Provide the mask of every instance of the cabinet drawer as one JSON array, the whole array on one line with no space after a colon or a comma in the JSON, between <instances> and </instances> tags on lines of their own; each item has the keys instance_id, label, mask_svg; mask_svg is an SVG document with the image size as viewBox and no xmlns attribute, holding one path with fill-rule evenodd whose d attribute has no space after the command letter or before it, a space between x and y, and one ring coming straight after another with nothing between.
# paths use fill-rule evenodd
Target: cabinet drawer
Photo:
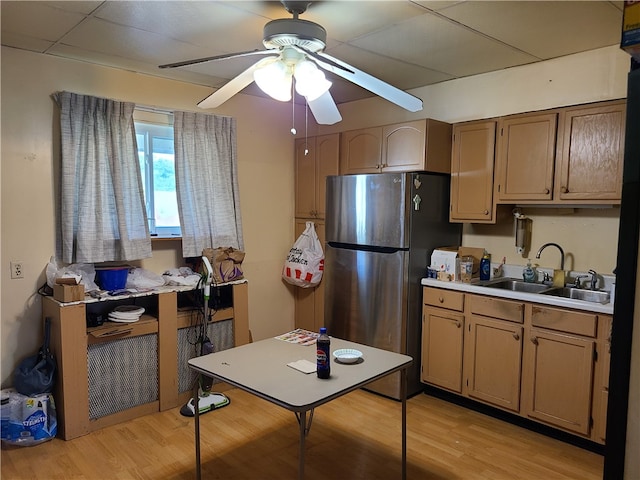
<instances>
[{"instance_id":1,"label":"cabinet drawer","mask_svg":"<svg viewBox=\"0 0 640 480\"><path fill-rule=\"evenodd\" d=\"M464 293L460 292L434 288L425 287L423 290L423 300L424 304L458 311L463 311L464 305Z\"/></svg>"},{"instance_id":2,"label":"cabinet drawer","mask_svg":"<svg viewBox=\"0 0 640 480\"><path fill-rule=\"evenodd\" d=\"M472 314L480 315L519 323L523 323L524 311L524 304L519 302L505 300L482 296L470 296L470 309Z\"/></svg>"},{"instance_id":3,"label":"cabinet drawer","mask_svg":"<svg viewBox=\"0 0 640 480\"><path fill-rule=\"evenodd\" d=\"M534 305L532 309L532 326L592 337L596 337L597 321L597 315L589 313L577 312L539 306Z\"/></svg>"}]
</instances>

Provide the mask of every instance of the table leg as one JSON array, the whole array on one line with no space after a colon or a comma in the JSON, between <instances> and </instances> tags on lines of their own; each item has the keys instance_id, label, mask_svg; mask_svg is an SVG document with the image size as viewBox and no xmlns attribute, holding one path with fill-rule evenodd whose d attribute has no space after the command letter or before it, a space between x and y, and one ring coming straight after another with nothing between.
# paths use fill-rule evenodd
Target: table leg
<instances>
[{"instance_id":1,"label":"table leg","mask_svg":"<svg viewBox=\"0 0 640 480\"><path fill-rule=\"evenodd\" d=\"M406 480L406 459L407 455L406 450L407 446L406 433L406 411L407 389L407 368L402 369L401 382L402 410L402 479Z\"/></svg>"},{"instance_id":2,"label":"table leg","mask_svg":"<svg viewBox=\"0 0 640 480\"><path fill-rule=\"evenodd\" d=\"M196 479L201 480L201 468L200 445L199 405L199 382L195 381L195 386L193 390L193 399L192 399L194 410L195 439L196 468Z\"/></svg>"},{"instance_id":3,"label":"table leg","mask_svg":"<svg viewBox=\"0 0 640 480\"><path fill-rule=\"evenodd\" d=\"M306 427L307 419L307 410L299 413L299 417L300 439L299 446L299 472L298 476L299 480L303 480L304 476L304 461L305 443L305 439L307 431Z\"/></svg>"}]
</instances>

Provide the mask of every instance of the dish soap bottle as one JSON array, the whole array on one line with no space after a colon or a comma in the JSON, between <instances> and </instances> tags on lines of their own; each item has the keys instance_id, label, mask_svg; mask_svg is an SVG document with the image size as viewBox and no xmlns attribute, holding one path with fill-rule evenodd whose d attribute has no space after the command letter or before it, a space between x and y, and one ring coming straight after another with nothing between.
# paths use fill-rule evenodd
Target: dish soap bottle
<instances>
[{"instance_id":1,"label":"dish soap bottle","mask_svg":"<svg viewBox=\"0 0 640 480\"><path fill-rule=\"evenodd\" d=\"M525 268L523 270L523 277L524 281L530 283L534 283L536 279L536 273L534 268L532 267L530 259L529 259L527 264Z\"/></svg>"},{"instance_id":2,"label":"dish soap bottle","mask_svg":"<svg viewBox=\"0 0 640 480\"><path fill-rule=\"evenodd\" d=\"M491 264L490 255L485 251L480 263L480 280L489 280L491 272Z\"/></svg>"}]
</instances>

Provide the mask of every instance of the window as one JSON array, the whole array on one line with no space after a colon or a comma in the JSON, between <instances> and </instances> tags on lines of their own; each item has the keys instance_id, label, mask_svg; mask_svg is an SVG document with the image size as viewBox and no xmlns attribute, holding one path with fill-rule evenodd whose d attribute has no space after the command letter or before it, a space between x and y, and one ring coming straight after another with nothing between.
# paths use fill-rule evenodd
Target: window
<instances>
[{"instance_id":1,"label":"window","mask_svg":"<svg viewBox=\"0 0 640 480\"><path fill-rule=\"evenodd\" d=\"M174 134L172 125L152 123L145 121L135 121L135 127L139 161L143 184L150 235L161 237L181 236L181 232L176 192L174 153Z\"/></svg>"}]
</instances>

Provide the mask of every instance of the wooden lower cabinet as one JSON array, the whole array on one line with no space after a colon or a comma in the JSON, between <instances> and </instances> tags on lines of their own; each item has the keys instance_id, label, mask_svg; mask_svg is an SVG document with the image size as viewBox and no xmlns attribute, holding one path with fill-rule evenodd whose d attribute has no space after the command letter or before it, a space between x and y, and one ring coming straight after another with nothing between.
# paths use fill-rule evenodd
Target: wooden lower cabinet
<instances>
[{"instance_id":1,"label":"wooden lower cabinet","mask_svg":"<svg viewBox=\"0 0 640 480\"><path fill-rule=\"evenodd\" d=\"M594 364L594 354L595 340L533 328L528 330L525 354L525 367L523 379L524 401L524 414L529 417L583 435L588 435L590 427L591 399Z\"/></svg>"},{"instance_id":2,"label":"wooden lower cabinet","mask_svg":"<svg viewBox=\"0 0 640 480\"><path fill-rule=\"evenodd\" d=\"M465 350L466 382L467 392L470 397L498 406L511 411L518 412L520 404L520 380L522 353L522 333L523 327L519 324L472 315L467 325L465 335Z\"/></svg>"},{"instance_id":3,"label":"wooden lower cabinet","mask_svg":"<svg viewBox=\"0 0 640 480\"><path fill-rule=\"evenodd\" d=\"M423 311L422 340L422 365L421 376L423 382L435 385L457 393L462 393L463 338L464 334L464 316L460 313L456 313L443 309L425 307Z\"/></svg>"},{"instance_id":4,"label":"wooden lower cabinet","mask_svg":"<svg viewBox=\"0 0 640 480\"><path fill-rule=\"evenodd\" d=\"M295 327L317 332L320 327L324 326L324 282L322 279L320 284L312 288L291 287L295 289ZM300 219L296 218L295 225L295 238L297 239L305 230L307 221L312 221L321 244L325 249L325 226L324 221L320 220Z\"/></svg>"},{"instance_id":5,"label":"wooden lower cabinet","mask_svg":"<svg viewBox=\"0 0 640 480\"><path fill-rule=\"evenodd\" d=\"M424 286L423 291L422 382L450 391L529 419L602 444L605 440L609 369L611 316L529 303Z\"/></svg>"}]
</instances>

